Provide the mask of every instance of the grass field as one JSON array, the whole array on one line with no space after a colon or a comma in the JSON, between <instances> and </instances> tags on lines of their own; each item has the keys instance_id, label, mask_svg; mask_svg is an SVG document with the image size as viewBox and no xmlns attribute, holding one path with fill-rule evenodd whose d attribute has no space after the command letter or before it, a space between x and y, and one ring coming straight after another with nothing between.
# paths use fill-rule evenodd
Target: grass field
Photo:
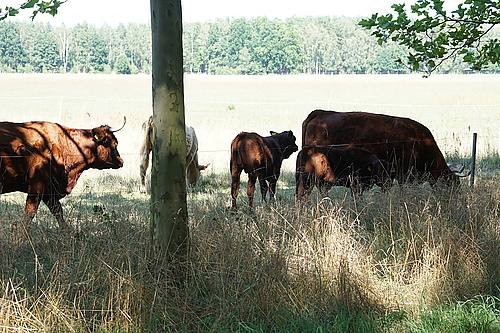
<instances>
[{"instance_id":1,"label":"grass field","mask_svg":"<svg viewBox=\"0 0 500 333\"><path fill-rule=\"evenodd\" d=\"M147 76L84 75L0 75L1 121L49 120L80 128L90 128L89 111L95 123L119 124L125 114L128 124L117 136L125 167L119 170L85 171L73 193L62 201L67 221L78 231L75 238L59 233L53 216L42 206L32 227L32 242L15 248L9 239L10 225L22 217L24 194L5 194L0 197L0 332L397 332L500 332L500 217L499 162L500 76L433 76L427 79L416 76L185 76L186 122L195 127L199 139L200 163L212 163L195 188L188 191L188 202L191 244L188 258L182 264L189 274L179 283L175 265L149 257L149 196L138 192L138 149L141 125L151 112L151 79ZM245 207L235 213L230 212L229 145L239 131L255 131L264 135L270 131L293 130L300 142L301 122L313 108L338 110L360 110L411 117L430 127L448 160L469 162L472 132L478 132L479 165L475 188L469 188L465 180L461 192L430 188L427 184L393 188L386 193L373 189L355 201L344 188L333 188L330 200L313 195L301 211L294 206L294 154L285 164L278 190L276 206L263 205L257 195L256 214L247 214ZM245 193L241 190L239 207L244 207Z\"/></svg>"}]
</instances>

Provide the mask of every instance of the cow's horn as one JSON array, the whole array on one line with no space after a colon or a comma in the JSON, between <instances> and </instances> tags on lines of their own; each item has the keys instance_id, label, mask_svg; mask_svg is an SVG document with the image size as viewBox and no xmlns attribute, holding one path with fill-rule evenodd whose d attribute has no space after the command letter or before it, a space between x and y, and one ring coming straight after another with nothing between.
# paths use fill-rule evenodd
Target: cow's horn
<instances>
[{"instance_id":1,"label":"cow's horn","mask_svg":"<svg viewBox=\"0 0 500 333\"><path fill-rule=\"evenodd\" d=\"M471 173L471 171L469 171L466 173L454 172L455 175L459 177L466 177L470 175Z\"/></svg>"},{"instance_id":2,"label":"cow's horn","mask_svg":"<svg viewBox=\"0 0 500 333\"><path fill-rule=\"evenodd\" d=\"M465 165L457 163L451 163L447 166L455 173L460 173L464 171Z\"/></svg>"},{"instance_id":3,"label":"cow's horn","mask_svg":"<svg viewBox=\"0 0 500 333\"><path fill-rule=\"evenodd\" d=\"M115 128L113 127L108 130L111 132L116 132L120 130L125 126L126 122L126 118L124 115L124 121L121 127L117 128Z\"/></svg>"},{"instance_id":4,"label":"cow's horn","mask_svg":"<svg viewBox=\"0 0 500 333\"><path fill-rule=\"evenodd\" d=\"M94 128L95 127L94 124L91 114L89 112L85 113L88 115L90 122L91 128Z\"/></svg>"}]
</instances>

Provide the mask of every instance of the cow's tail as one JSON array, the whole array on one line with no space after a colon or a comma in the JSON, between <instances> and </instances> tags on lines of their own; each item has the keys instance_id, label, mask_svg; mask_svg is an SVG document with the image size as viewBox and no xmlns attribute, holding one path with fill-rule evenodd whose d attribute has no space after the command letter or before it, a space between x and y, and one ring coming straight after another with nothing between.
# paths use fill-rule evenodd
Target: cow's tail
<instances>
[{"instance_id":1,"label":"cow's tail","mask_svg":"<svg viewBox=\"0 0 500 333\"><path fill-rule=\"evenodd\" d=\"M240 154L238 150L239 143L240 139L240 135L238 135L232 142L230 152L231 152L230 159L230 172L232 172L233 168L234 167L235 167L239 164L240 160Z\"/></svg>"},{"instance_id":2,"label":"cow's tail","mask_svg":"<svg viewBox=\"0 0 500 333\"><path fill-rule=\"evenodd\" d=\"M145 182L146 172L148 168L149 164L149 156L152 149L152 116L142 124L142 141L140 147L140 174L141 188L141 192L145 192L146 188L145 187Z\"/></svg>"},{"instance_id":3,"label":"cow's tail","mask_svg":"<svg viewBox=\"0 0 500 333\"><path fill-rule=\"evenodd\" d=\"M198 143L196 134L194 128L191 126L187 126L186 124L185 128L186 134L186 167L188 167L194 161L195 157L197 158L198 147ZM196 161L196 165L198 163L197 159Z\"/></svg>"}]
</instances>

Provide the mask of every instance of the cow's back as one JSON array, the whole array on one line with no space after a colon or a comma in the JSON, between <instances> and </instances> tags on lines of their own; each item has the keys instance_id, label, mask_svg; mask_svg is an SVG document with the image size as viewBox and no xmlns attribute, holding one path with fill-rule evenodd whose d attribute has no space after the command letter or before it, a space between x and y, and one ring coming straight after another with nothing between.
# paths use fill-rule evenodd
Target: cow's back
<instances>
[{"instance_id":1,"label":"cow's back","mask_svg":"<svg viewBox=\"0 0 500 333\"><path fill-rule=\"evenodd\" d=\"M51 147L53 139L57 139L57 135L52 135L61 131L62 129L67 130L64 126L48 122L32 122L20 123L0 122L0 149L3 151L11 150L15 152L21 150L23 146L27 149L31 149L32 153L37 153L42 152L46 149Z\"/></svg>"},{"instance_id":2,"label":"cow's back","mask_svg":"<svg viewBox=\"0 0 500 333\"><path fill-rule=\"evenodd\" d=\"M193 162L196 157L197 160L198 146L198 142L195 130L192 126L185 125L186 137L186 166L188 166ZM196 161L196 168L198 168L198 161Z\"/></svg>"},{"instance_id":3,"label":"cow's back","mask_svg":"<svg viewBox=\"0 0 500 333\"><path fill-rule=\"evenodd\" d=\"M48 149L51 146L46 137L48 132L43 126L51 127L52 123L38 122L20 123L0 122L0 189L1 193L6 193L14 191L19 191L26 192L28 188L28 180L35 175L35 169L38 165L43 166L45 161L54 157Z\"/></svg>"},{"instance_id":4,"label":"cow's back","mask_svg":"<svg viewBox=\"0 0 500 333\"><path fill-rule=\"evenodd\" d=\"M388 140L395 143L410 139L415 140L434 139L431 132L423 125L411 119L391 116L387 115L356 111L350 112L345 112L314 110L304 121L302 127L303 132L302 134L303 146L308 145L350 145L354 144L360 146L381 144Z\"/></svg>"}]
</instances>

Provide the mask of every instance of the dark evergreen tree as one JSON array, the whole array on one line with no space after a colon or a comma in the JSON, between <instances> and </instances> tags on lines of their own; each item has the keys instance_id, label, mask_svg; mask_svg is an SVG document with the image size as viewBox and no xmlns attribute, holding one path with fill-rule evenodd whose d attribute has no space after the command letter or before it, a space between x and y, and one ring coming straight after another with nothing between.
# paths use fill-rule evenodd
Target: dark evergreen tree
<instances>
[{"instance_id":1,"label":"dark evergreen tree","mask_svg":"<svg viewBox=\"0 0 500 333\"><path fill-rule=\"evenodd\" d=\"M107 45L103 36L99 34L96 28L85 23L79 24L74 28L74 45L72 48L74 51L74 66L76 66L77 70L81 72L104 71L104 67L108 62L107 54L108 55Z\"/></svg>"},{"instance_id":2,"label":"dark evergreen tree","mask_svg":"<svg viewBox=\"0 0 500 333\"><path fill-rule=\"evenodd\" d=\"M34 36L32 47L29 53L29 61L33 68L35 72L53 72L59 69L60 62L58 46L53 34L51 32L48 27L46 31L42 31L38 33Z\"/></svg>"},{"instance_id":3,"label":"dark evergreen tree","mask_svg":"<svg viewBox=\"0 0 500 333\"><path fill-rule=\"evenodd\" d=\"M16 70L18 66L24 66L26 62L26 56L25 51L22 44L20 36L20 31L18 26L19 25L11 22L3 21L0 24L0 65L6 66L12 70Z\"/></svg>"},{"instance_id":4,"label":"dark evergreen tree","mask_svg":"<svg viewBox=\"0 0 500 333\"><path fill-rule=\"evenodd\" d=\"M131 67L130 62L128 58L125 54L120 54L122 55L119 55L115 63L114 68L115 72L119 74L131 74Z\"/></svg>"}]
</instances>

